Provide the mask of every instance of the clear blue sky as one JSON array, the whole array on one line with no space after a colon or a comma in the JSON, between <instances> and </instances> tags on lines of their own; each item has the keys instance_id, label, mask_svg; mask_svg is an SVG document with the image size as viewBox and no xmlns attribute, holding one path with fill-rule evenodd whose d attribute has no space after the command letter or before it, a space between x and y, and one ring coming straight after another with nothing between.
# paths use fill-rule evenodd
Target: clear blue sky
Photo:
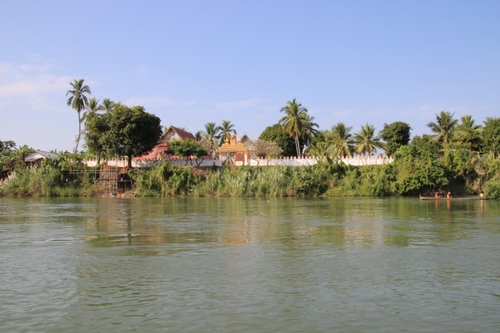
<instances>
[{"instance_id":1,"label":"clear blue sky","mask_svg":"<svg viewBox=\"0 0 500 333\"><path fill-rule=\"evenodd\" d=\"M460 1L419 0L367 1L222 0L138 1L46 1L5 0L0 3L0 140L13 140L18 144L44 150L72 150L78 127L76 112L66 105L66 94L71 80L83 78L92 90L92 97L107 98L130 105L141 105L161 118L163 126L183 127L192 132L203 130L206 123L231 120L239 136L246 134L255 140L265 128L276 123L282 115L278 110L293 98L307 108L322 130L342 121L356 132L366 123L374 125L378 133L386 122L403 121L412 126L412 136L431 133L427 125L442 110L453 112L458 119L464 115L472 115L479 125L488 117L500 117L500 0Z\"/></svg>"}]
</instances>

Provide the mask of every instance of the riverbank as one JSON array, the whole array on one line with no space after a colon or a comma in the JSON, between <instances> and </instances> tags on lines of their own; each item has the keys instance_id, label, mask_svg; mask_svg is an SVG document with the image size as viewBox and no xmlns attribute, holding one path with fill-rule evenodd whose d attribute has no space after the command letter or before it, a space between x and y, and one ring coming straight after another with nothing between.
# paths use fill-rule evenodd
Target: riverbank
<instances>
[{"instance_id":1,"label":"riverbank","mask_svg":"<svg viewBox=\"0 0 500 333\"><path fill-rule=\"evenodd\" d=\"M433 193L437 190L450 191L456 195L476 194L482 189L489 197L495 197L500 191L500 184L494 179L487 182L480 178L465 177L446 170L432 169L409 173L406 166L397 163L359 167L342 164L321 163L310 166L298 167L288 166L200 168L171 166L167 161L161 165L146 169L134 169L114 175L107 180L97 168L75 169L62 168L56 165L47 164L32 168L16 170L14 175L0 186L0 195L16 197L102 197L106 196L135 197L162 197L177 196L200 197L288 197L353 196L415 196Z\"/></svg>"}]
</instances>

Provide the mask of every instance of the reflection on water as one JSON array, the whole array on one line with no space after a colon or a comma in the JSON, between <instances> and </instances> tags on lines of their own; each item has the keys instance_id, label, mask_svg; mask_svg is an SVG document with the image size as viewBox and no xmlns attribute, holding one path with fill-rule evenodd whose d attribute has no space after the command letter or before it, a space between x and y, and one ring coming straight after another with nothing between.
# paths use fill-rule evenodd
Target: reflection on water
<instances>
[{"instance_id":1,"label":"reflection on water","mask_svg":"<svg viewBox=\"0 0 500 333\"><path fill-rule=\"evenodd\" d=\"M211 331L228 332L332 332L497 332L500 324L500 267L497 256L500 245L500 203L493 201L424 201L400 198L270 199L211 198L121 199L1 199L0 204L0 307L2 332L86 332L90 331L191 332Z\"/></svg>"}]
</instances>

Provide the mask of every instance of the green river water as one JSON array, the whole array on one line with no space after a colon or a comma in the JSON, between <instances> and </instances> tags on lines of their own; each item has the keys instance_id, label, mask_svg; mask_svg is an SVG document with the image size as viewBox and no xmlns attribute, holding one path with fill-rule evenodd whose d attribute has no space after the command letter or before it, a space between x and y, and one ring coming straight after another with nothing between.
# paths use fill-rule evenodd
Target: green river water
<instances>
[{"instance_id":1,"label":"green river water","mask_svg":"<svg viewBox=\"0 0 500 333\"><path fill-rule=\"evenodd\" d=\"M103 198L25 199L0 198L0 332L458 332L500 332L500 202L468 200L447 202L421 201L415 198L256 199L252 198Z\"/></svg>"}]
</instances>

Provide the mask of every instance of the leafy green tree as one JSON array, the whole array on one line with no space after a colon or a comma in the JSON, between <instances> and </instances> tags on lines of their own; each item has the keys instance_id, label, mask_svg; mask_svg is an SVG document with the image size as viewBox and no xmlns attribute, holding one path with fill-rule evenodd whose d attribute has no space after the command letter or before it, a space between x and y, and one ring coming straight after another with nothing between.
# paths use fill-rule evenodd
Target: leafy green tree
<instances>
[{"instance_id":1,"label":"leafy green tree","mask_svg":"<svg viewBox=\"0 0 500 333\"><path fill-rule=\"evenodd\" d=\"M79 129L78 133L75 147L74 152L76 154L81 136L82 131L81 126L82 121L81 118L81 112L87 107L88 103L88 97L84 94L91 94L91 90L88 86L84 84L84 79L77 80L75 79L70 84L72 88L66 92L66 96L70 96L67 101L67 105L72 107L73 109L77 111L78 117L78 121Z\"/></svg>"},{"instance_id":2,"label":"leafy green tree","mask_svg":"<svg viewBox=\"0 0 500 333\"><path fill-rule=\"evenodd\" d=\"M276 125L266 127L259 137L260 140L275 142L282 150L282 156L290 156L294 155L295 149L294 139L285 133L282 126L279 124L274 124Z\"/></svg>"},{"instance_id":3,"label":"leafy green tree","mask_svg":"<svg viewBox=\"0 0 500 333\"><path fill-rule=\"evenodd\" d=\"M494 117L488 117L484 123L483 138L484 147L483 148L483 153L492 152L495 156L499 156L500 150L500 118Z\"/></svg>"},{"instance_id":4,"label":"leafy green tree","mask_svg":"<svg viewBox=\"0 0 500 333\"><path fill-rule=\"evenodd\" d=\"M167 154L171 154L180 157L184 157L188 159L188 161L192 161L193 156L197 161L200 157L204 157L208 155L207 150L202 147L199 143L192 140L174 140L169 142L169 146L166 152Z\"/></svg>"},{"instance_id":5,"label":"leafy green tree","mask_svg":"<svg viewBox=\"0 0 500 333\"><path fill-rule=\"evenodd\" d=\"M456 126L454 134L455 134L455 140L459 146L467 149L476 151L480 151L482 143L481 133L482 129L480 125L476 125L474 120L471 115L466 115L461 118L461 123Z\"/></svg>"},{"instance_id":6,"label":"leafy green tree","mask_svg":"<svg viewBox=\"0 0 500 333\"><path fill-rule=\"evenodd\" d=\"M340 122L333 126L332 125L331 131L327 135L327 140L334 146L338 153L340 157L352 156L355 149L355 141L353 136L350 132L353 127L347 126L342 122Z\"/></svg>"},{"instance_id":7,"label":"leafy green tree","mask_svg":"<svg viewBox=\"0 0 500 333\"><path fill-rule=\"evenodd\" d=\"M427 125L431 130L434 134L433 137L437 142L441 143L443 148L444 148L449 144L451 139L453 138L453 134L455 130L458 120L454 119L454 112L453 114L447 111L441 111L439 115L436 115L436 122L429 122Z\"/></svg>"},{"instance_id":8,"label":"leafy green tree","mask_svg":"<svg viewBox=\"0 0 500 333\"><path fill-rule=\"evenodd\" d=\"M6 141L1 141L0 139L0 179L4 177L11 166L11 155L15 152L15 148L16 146L15 142L10 140Z\"/></svg>"},{"instance_id":9,"label":"leafy green tree","mask_svg":"<svg viewBox=\"0 0 500 333\"><path fill-rule=\"evenodd\" d=\"M354 140L356 143L356 152L360 154L364 154L369 155L378 148L384 148L385 146L379 135L375 136L375 127L369 124L365 124L367 125L362 126L361 130L354 136Z\"/></svg>"},{"instance_id":10,"label":"leafy green tree","mask_svg":"<svg viewBox=\"0 0 500 333\"><path fill-rule=\"evenodd\" d=\"M221 146L225 141L229 142L232 133L236 135L237 133L235 129L234 128L234 124L230 123L232 122L228 120L223 120L221 124L221 125L216 128L217 136L220 140L220 142Z\"/></svg>"},{"instance_id":11,"label":"leafy green tree","mask_svg":"<svg viewBox=\"0 0 500 333\"><path fill-rule=\"evenodd\" d=\"M392 169L395 176L394 187L393 193L401 195L416 195L428 192L433 192L437 189L450 184L446 174L446 169L440 161L437 156L426 150L423 150L414 145L413 144L402 146L394 153L394 162L388 167Z\"/></svg>"},{"instance_id":12,"label":"leafy green tree","mask_svg":"<svg viewBox=\"0 0 500 333\"><path fill-rule=\"evenodd\" d=\"M384 140L386 144L385 147L385 152L387 156L392 156L401 146L409 144L410 140L410 133L411 129L410 125L404 122L397 121L390 124L384 124L384 128L379 134L382 140Z\"/></svg>"},{"instance_id":13,"label":"leafy green tree","mask_svg":"<svg viewBox=\"0 0 500 333\"><path fill-rule=\"evenodd\" d=\"M441 145L436 141L435 141L433 136L426 134L425 134L421 136L414 136L411 141L411 144L422 150L426 151L432 154L437 156L439 153L441 149Z\"/></svg>"},{"instance_id":14,"label":"leafy green tree","mask_svg":"<svg viewBox=\"0 0 500 333\"><path fill-rule=\"evenodd\" d=\"M142 106L128 107L124 105L119 105L114 108L111 114L109 121L110 130L106 134L106 141L108 142L111 152L120 156L126 156L128 160L128 167L131 168L132 157L140 155L152 149L157 144L162 132L160 124L160 119L156 116L146 112Z\"/></svg>"},{"instance_id":15,"label":"leafy green tree","mask_svg":"<svg viewBox=\"0 0 500 333\"><path fill-rule=\"evenodd\" d=\"M278 121L283 127L284 132L294 138L297 157L301 157L301 146L299 140L308 130L307 128L312 122L308 116L308 110L299 103L294 98L292 101L288 101L287 104L279 111L286 114Z\"/></svg>"},{"instance_id":16,"label":"leafy green tree","mask_svg":"<svg viewBox=\"0 0 500 333\"><path fill-rule=\"evenodd\" d=\"M100 165L101 157L110 151L112 144L110 141L111 137L109 134L112 115L112 113L108 113L100 114L96 112L87 112L85 115L85 142L88 153L97 157L97 163Z\"/></svg>"}]
</instances>

